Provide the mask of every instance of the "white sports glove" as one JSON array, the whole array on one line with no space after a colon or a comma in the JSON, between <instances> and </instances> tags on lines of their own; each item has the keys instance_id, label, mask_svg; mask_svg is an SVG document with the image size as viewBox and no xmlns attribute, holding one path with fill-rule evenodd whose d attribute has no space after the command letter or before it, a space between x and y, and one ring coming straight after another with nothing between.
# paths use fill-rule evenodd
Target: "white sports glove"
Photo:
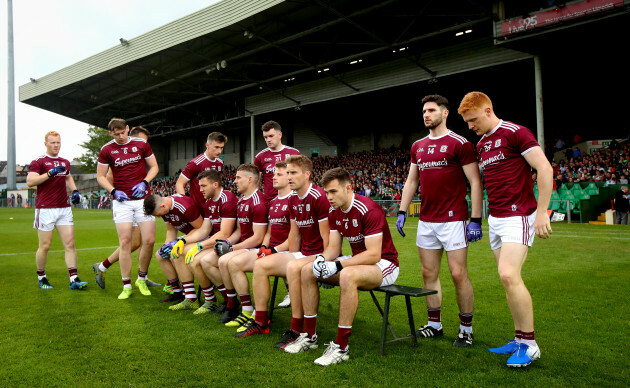
<instances>
[{"instance_id":1,"label":"white sports glove","mask_svg":"<svg viewBox=\"0 0 630 388\"><path fill-rule=\"evenodd\" d=\"M316 278L320 278L327 279L343 269L341 262L337 261L326 261L323 255L317 255L315 260L313 263L313 273Z\"/></svg>"}]
</instances>

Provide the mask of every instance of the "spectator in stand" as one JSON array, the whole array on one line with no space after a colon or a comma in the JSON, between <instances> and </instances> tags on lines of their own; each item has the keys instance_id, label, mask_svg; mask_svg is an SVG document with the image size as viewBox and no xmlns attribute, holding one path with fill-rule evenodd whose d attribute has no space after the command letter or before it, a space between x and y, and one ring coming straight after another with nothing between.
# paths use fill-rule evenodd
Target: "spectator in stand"
<instances>
[{"instance_id":1,"label":"spectator in stand","mask_svg":"<svg viewBox=\"0 0 630 388\"><path fill-rule=\"evenodd\" d=\"M628 181L627 176L622 174L620 177L619 184L628 184Z\"/></svg>"},{"instance_id":2,"label":"spectator in stand","mask_svg":"<svg viewBox=\"0 0 630 388\"><path fill-rule=\"evenodd\" d=\"M614 201L614 205L616 212L616 218L615 223L619 224L628 225L628 214L630 210L629 194L629 190L627 186L622 186L619 191L615 195Z\"/></svg>"},{"instance_id":3,"label":"spectator in stand","mask_svg":"<svg viewBox=\"0 0 630 388\"><path fill-rule=\"evenodd\" d=\"M556 150L559 151L565 148L566 144L560 137L556 142L555 145Z\"/></svg>"},{"instance_id":4,"label":"spectator in stand","mask_svg":"<svg viewBox=\"0 0 630 388\"><path fill-rule=\"evenodd\" d=\"M582 154L579 148L576 146L574 149L573 154L573 158L581 157L582 155Z\"/></svg>"}]
</instances>

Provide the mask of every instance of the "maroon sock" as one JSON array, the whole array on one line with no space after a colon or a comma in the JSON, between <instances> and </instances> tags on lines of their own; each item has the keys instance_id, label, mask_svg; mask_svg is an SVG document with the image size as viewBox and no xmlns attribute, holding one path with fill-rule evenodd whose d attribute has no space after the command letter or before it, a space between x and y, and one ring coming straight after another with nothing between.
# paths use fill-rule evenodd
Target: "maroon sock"
<instances>
[{"instance_id":1,"label":"maroon sock","mask_svg":"<svg viewBox=\"0 0 630 388\"><path fill-rule=\"evenodd\" d=\"M46 276L45 271L46 270L37 270L37 273L38 277L44 277Z\"/></svg>"},{"instance_id":2,"label":"maroon sock","mask_svg":"<svg viewBox=\"0 0 630 388\"><path fill-rule=\"evenodd\" d=\"M129 278L122 278L123 286L128 285L130 286L131 284L131 279Z\"/></svg>"},{"instance_id":3,"label":"maroon sock","mask_svg":"<svg viewBox=\"0 0 630 388\"><path fill-rule=\"evenodd\" d=\"M73 276L77 276L77 267L69 267L68 269L69 275L72 279Z\"/></svg>"},{"instance_id":4,"label":"maroon sock","mask_svg":"<svg viewBox=\"0 0 630 388\"><path fill-rule=\"evenodd\" d=\"M202 288L204 295L205 301L214 302L216 302L216 297L214 293L214 288L211 284L211 286L207 288Z\"/></svg>"},{"instance_id":5,"label":"maroon sock","mask_svg":"<svg viewBox=\"0 0 630 388\"><path fill-rule=\"evenodd\" d=\"M338 330L337 335L335 342L336 344L340 346L341 350L346 350L348 343L349 338L351 335L352 331L352 327L350 325L349 327L343 326L338 326Z\"/></svg>"},{"instance_id":6,"label":"maroon sock","mask_svg":"<svg viewBox=\"0 0 630 388\"><path fill-rule=\"evenodd\" d=\"M299 333L303 332L304 320L304 318L298 318L292 317L291 322L291 327L290 327L294 332Z\"/></svg>"},{"instance_id":7,"label":"maroon sock","mask_svg":"<svg viewBox=\"0 0 630 388\"><path fill-rule=\"evenodd\" d=\"M431 322L435 322L440 323L441 321L441 308L427 308L428 316L428 321Z\"/></svg>"},{"instance_id":8,"label":"maroon sock","mask_svg":"<svg viewBox=\"0 0 630 388\"><path fill-rule=\"evenodd\" d=\"M239 294L239 298L243 307L252 307L251 296L248 292L248 294Z\"/></svg>"},{"instance_id":9,"label":"maroon sock","mask_svg":"<svg viewBox=\"0 0 630 388\"><path fill-rule=\"evenodd\" d=\"M102 263L103 266L107 269L113 264L107 259L105 259Z\"/></svg>"},{"instance_id":10,"label":"maroon sock","mask_svg":"<svg viewBox=\"0 0 630 388\"><path fill-rule=\"evenodd\" d=\"M256 310L255 315L255 320L259 325L263 327L267 327L268 325L268 312L266 311L262 311Z\"/></svg>"},{"instance_id":11,"label":"maroon sock","mask_svg":"<svg viewBox=\"0 0 630 388\"><path fill-rule=\"evenodd\" d=\"M232 309L236 307L236 291L233 289L228 289L230 290L226 290L227 300L227 309Z\"/></svg>"},{"instance_id":12,"label":"maroon sock","mask_svg":"<svg viewBox=\"0 0 630 388\"><path fill-rule=\"evenodd\" d=\"M182 290L178 278L176 278L171 280L170 281L169 279L167 284L172 287L174 293L175 292L181 292Z\"/></svg>"},{"instance_id":13,"label":"maroon sock","mask_svg":"<svg viewBox=\"0 0 630 388\"><path fill-rule=\"evenodd\" d=\"M317 315L309 316L305 315L304 318L304 322L305 330L308 335L308 337L312 339L316 334L316 329Z\"/></svg>"},{"instance_id":14,"label":"maroon sock","mask_svg":"<svg viewBox=\"0 0 630 388\"><path fill-rule=\"evenodd\" d=\"M522 332L519 330L515 330L515 339L522 339Z\"/></svg>"},{"instance_id":15,"label":"maroon sock","mask_svg":"<svg viewBox=\"0 0 630 388\"><path fill-rule=\"evenodd\" d=\"M460 322L461 326L467 327L471 327L472 325L473 314L471 313L461 313L459 314Z\"/></svg>"},{"instance_id":16,"label":"maroon sock","mask_svg":"<svg viewBox=\"0 0 630 388\"><path fill-rule=\"evenodd\" d=\"M138 278L141 279L146 279L147 275L147 272L144 272L140 270L138 270Z\"/></svg>"},{"instance_id":17,"label":"maroon sock","mask_svg":"<svg viewBox=\"0 0 630 388\"><path fill-rule=\"evenodd\" d=\"M520 338L524 340L531 340L531 341L535 340L535 333L534 331L530 332L522 332L521 330L521 336Z\"/></svg>"},{"instance_id":18,"label":"maroon sock","mask_svg":"<svg viewBox=\"0 0 630 388\"><path fill-rule=\"evenodd\" d=\"M182 282L183 288L184 288L185 298L195 302L196 298L196 292L194 284L194 280L193 282Z\"/></svg>"},{"instance_id":19,"label":"maroon sock","mask_svg":"<svg viewBox=\"0 0 630 388\"><path fill-rule=\"evenodd\" d=\"M224 301L225 302L227 302L227 291L224 285L219 285L215 287L217 288L217 289L221 294Z\"/></svg>"}]
</instances>

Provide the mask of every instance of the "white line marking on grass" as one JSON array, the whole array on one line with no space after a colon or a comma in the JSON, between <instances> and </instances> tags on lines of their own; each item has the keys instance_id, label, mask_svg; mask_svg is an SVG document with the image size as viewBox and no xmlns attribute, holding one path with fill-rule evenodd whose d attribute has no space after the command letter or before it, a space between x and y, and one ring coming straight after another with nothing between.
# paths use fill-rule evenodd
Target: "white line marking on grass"
<instances>
[{"instance_id":1,"label":"white line marking on grass","mask_svg":"<svg viewBox=\"0 0 630 388\"><path fill-rule=\"evenodd\" d=\"M105 249L118 248L118 246L108 246L106 247L102 247L84 248L76 249L76 251L92 250ZM23 252L19 253L6 253L0 254L0 256L24 255L33 255L37 253L35 252ZM49 250L48 253L54 253L65 252L65 250Z\"/></svg>"},{"instance_id":2,"label":"white line marking on grass","mask_svg":"<svg viewBox=\"0 0 630 388\"><path fill-rule=\"evenodd\" d=\"M613 237L609 236L601 237L597 236L579 235L568 235L556 234L552 234L551 238L582 238L599 239L603 239L601 240L607 239L626 240L630 240L630 237Z\"/></svg>"}]
</instances>

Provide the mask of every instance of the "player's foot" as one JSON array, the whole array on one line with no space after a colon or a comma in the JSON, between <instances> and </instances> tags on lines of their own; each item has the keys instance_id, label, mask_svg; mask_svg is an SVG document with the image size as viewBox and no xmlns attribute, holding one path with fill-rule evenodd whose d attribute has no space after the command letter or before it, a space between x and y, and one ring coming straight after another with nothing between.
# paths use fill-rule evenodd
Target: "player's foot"
<instances>
[{"instance_id":1,"label":"player's foot","mask_svg":"<svg viewBox=\"0 0 630 388\"><path fill-rule=\"evenodd\" d=\"M213 311L213 314L218 315L223 315L225 312L227 308L227 303L222 303L216 311Z\"/></svg>"},{"instance_id":2,"label":"player's foot","mask_svg":"<svg viewBox=\"0 0 630 388\"><path fill-rule=\"evenodd\" d=\"M163 303L172 302L180 302L184 300L185 296L183 292L175 292L171 294L170 294L165 298L164 298L159 301Z\"/></svg>"},{"instance_id":3,"label":"player's foot","mask_svg":"<svg viewBox=\"0 0 630 388\"><path fill-rule=\"evenodd\" d=\"M426 325L421 327L416 331L416 337L419 338L423 338L438 337L443 336L443 330L441 326L438 330L429 325Z\"/></svg>"},{"instance_id":4,"label":"player's foot","mask_svg":"<svg viewBox=\"0 0 630 388\"><path fill-rule=\"evenodd\" d=\"M155 282L154 282L147 278L146 283L148 287L161 287L162 285L162 284Z\"/></svg>"},{"instance_id":5,"label":"player's foot","mask_svg":"<svg viewBox=\"0 0 630 388\"><path fill-rule=\"evenodd\" d=\"M240 338L247 337L252 335L263 334L269 334L270 330L269 325L263 327L254 320L255 319L250 318L247 322L238 329L234 337Z\"/></svg>"},{"instance_id":6,"label":"player's foot","mask_svg":"<svg viewBox=\"0 0 630 388\"><path fill-rule=\"evenodd\" d=\"M462 347L460 348L471 346L473 342L473 336L472 332L468 332L463 330L460 330L458 335L453 344L456 347Z\"/></svg>"},{"instance_id":7,"label":"player's foot","mask_svg":"<svg viewBox=\"0 0 630 388\"><path fill-rule=\"evenodd\" d=\"M74 281L70 283L69 288L72 289L79 289L79 290L87 288L87 282L82 282L77 276Z\"/></svg>"},{"instance_id":8,"label":"player's foot","mask_svg":"<svg viewBox=\"0 0 630 388\"><path fill-rule=\"evenodd\" d=\"M119 296L118 295L118 299L122 300L127 299L132 295L132 289L130 288L123 288L123 290Z\"/></svg>"},{"instance_id":9,"label":"player's foot","mask_svg":"<svg viewBox=\"0 0 630 388\"><path fill-rule=\"evenodd\" d=\"M236 318L226 323L225 326L230 327L239 327L243 325L248 319L252 318L253 312L254 311L247 311L243 310Z\"/></svg>"},{"instance_id":10,"label":"player's foot","mask_svg":"<svg viewBox=\"0 0 630 388\"><path fill-rule=\"evenodd\" d=\"M229 322L235 319L239 316L240 312L238 308L227 309L227 307L223 315L219 318L219 322L224 324Z\"/></svg>"},{"instance_id":11,"label":"player's foot","mask_svg":"<svg viewBox=\"0 0 630 388\"><path fill-rule=\"evenodd\" d=\"M312 339L308 337L308 333L301 333L297 339L291 343L287 345L284 349L285 352L294 354L303 352L312 349L318 348L317 334Z\"/></svg>"},{"instance_id":12,"label":"player's foot","mask_svg":"<svg viewBox=\"0 0 630 388\"><path fill-rule=\"evenodd\" d=\"M507 367L525 367L535 360L539 358L541 353L539 347L536 345L528 345L524 343L520 343L518 348L510 357L507 361Z\"/></svg>"},{"instance_id":13,"label":"player's foot","mask_svg":"<svg viewBox=\"0 0 630 388\"><path fill-rule=\"evenodd\" d=\"M326 366L343 362L349 360L349 348L346 348L346 350L341 350L340 346L335 343L331 341L321 357L315 360L314 363L319 365Z\"/></svg>"},{"instance_id":14,"label":"player's foot","mask_svg":"<svg viewBox=\"0 0 630 388\"><path fill-rule=\"evenodd\" d=\"M280 308L287 308L291 306L291 303L290 296L288 293L280 303L279 303L277 307Z\"/></svg>"},{"instance_id":15,"label":"player's foot","mask_svg":"<svg viewBox=\"0 0 630 388\"><path fill-rule=\"evenodd\" d=\"M147 282L146 280L137 279L135 282L136 287L138 288L141 294L145 296L149 296L151 295L151 291L148 289Z\"/></svg>"},{"instance_id":16,"label":"player's foot","mask_svg":"<svg viewBox=\"0 0 630 388\"><path fill-rule=\"evenodd\" d=\"M95 263L92 268L95 274L95 279L98 286L103 289L105 288L105 282L104 280L105 276L105 272L99 269L100 263Z\"/></svg>"},{"instance_id":17,"label":"player's foot","mask_svg":"<svg viewBox=\"0 0 630 388\"><path fill-rule=\"evenodd\" d=\"M489 351L496 354L501 354L505 355L508 354L512 354L518 349L519 345L519 343L514 339L510 340L508 340L508 343L500 347L494 348L490 348Z\"/></svg>"},{"instance_id":18,"label":"player's foot","mask_svg":"<svg viewBox=\"0 0 630 388\"><path fill-rule=\"evenodd\" d=\"M290 329L284 333L279 342L274 345L274 348L281 349L285 349L285 347L295 341L300 335L296 332Z\"/></svg>"},{"instance_id":19,"label":"player's foot","mask_svg":"<svg viewBox=\"0 0 630 388\"><path fill-rule=\"evenodd\" d=\"M45 277L38 281L38 282L40 289L53 289L53 287L49 282L46 277Z\"/></svg>"},{"instance_id":20,"label":"player's foot","mask_svg":"<svg viewBox=\"0 0 630 388\"><path fill-rule=\"evenodd\" d=\"M174 293L174 289L172 285L166 284L164 286L162 290L163 292L168 294L172 294Z\"/></svg>"},{"instance_id":21,"label":"player's foot","mask_svg":"<svg viewBox=\"0 0 630 388\"><path fill-rule=\"evenodd\" d=\"M169 310L176 311L190 309L196 309L200 306L199 305L197 300L185 299L182 302L169 306Z\"/></svg>"},{"instance_id":22,"label":"player's foot","mask_svg":"<svg viewBox=\"0 0 630 388\"><path fill-rule=\"evenodd\" d=\"M206 301L203 305L193 312L193 314L197 315L208 314L213 312L219 308L219 307L216 302Z\"/></svg>"}]
</instances>

